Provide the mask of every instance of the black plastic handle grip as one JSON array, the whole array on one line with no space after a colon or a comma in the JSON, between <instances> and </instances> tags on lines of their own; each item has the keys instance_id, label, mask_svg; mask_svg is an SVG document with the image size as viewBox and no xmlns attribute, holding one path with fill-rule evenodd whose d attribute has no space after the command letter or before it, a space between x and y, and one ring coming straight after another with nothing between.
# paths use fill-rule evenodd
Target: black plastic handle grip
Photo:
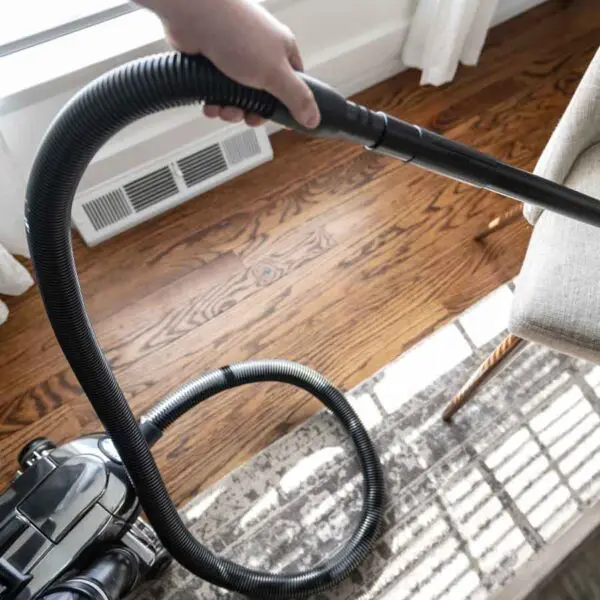
<instances>
[{"instance_id":1,"label":"black plastic handle grip","mask_svg":"<svg viewBox=\"0 0 600 600\"><path fill-rule=\"evenodd\" d=\"M365 107L349 101L339 92L330 86L304 73L298 73L299 77L306 83L313 93L321 114L320 124L314 129L308 129L299 124L292 116L287 108L283 103L276 101L276 108L271 120L289 128L314 137L324 137L334 139L342 139L368 147L373 147L380 141L385 129L385 117L380 113L376 113Z\"/></svg>"}]
</instances>

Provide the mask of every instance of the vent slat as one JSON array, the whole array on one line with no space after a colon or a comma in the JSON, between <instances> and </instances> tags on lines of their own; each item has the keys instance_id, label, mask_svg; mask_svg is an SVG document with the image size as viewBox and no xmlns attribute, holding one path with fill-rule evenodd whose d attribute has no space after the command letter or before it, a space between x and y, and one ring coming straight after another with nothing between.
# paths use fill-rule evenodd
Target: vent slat
<instances>
[{"instance_id":1,"label":"vent slat","mask_svg":"<svg viewBox=\"0 0 600 600\"><path fill-rule=\"evenodd\" d=\"M90 203L86 210L86 214L96 230L100 229L104 227L104 221L99 215L93 204Z\"/></svg>"},{"instance_id":2,"label":"vent slat","mask_svg":"<svg viewBox=\"0 0 600 600\"><path fill-rule=\"evenodd\" d=\"M213 171L217 173L227 169L227 165L224 159L221 154L218 158L207 161L202 164L197 164L190 168L190 171Z\"/></svg>"},{"instance_id":3,"label":"vent slat","mask_svg":"<svg viewBox=\"0 0 600 600\"><path fill-rule=\"evenodd\" d=\"M153 196L160 196L165 193L166 193L173 189L173 182L160 181L142 191L145 198ZM141 197L142 193L135 191L133 194ZM129 189L130 198L132 193Z\"/></svg>"},{"instance_id":4,"label":"vent slat","mask_svg":"<svg viewBox=\"0 0 600 600\"><path fill-rule=\"evenodd\" d=\"M230 165L234 165L259 154L261 150L257 136L254 130L249 129L222 142L226 157Z\"/></svg>"},{"instance_id":5,"label":"vent slat","mask_svg":"<svg viewBox=\"0 0 600 600\"><path fill-rule=\"evenodd\" d=\"M143 199L138 199L136 203L136 210L140 211L139 210L143 208L146 208L166 198L163 196L150 196Z\"/></svg>"},{"instance_id":6,"label":"vent slat","mask_svg":"<svg viewBox=\"0 0 600 600\"><path fill-rule=\"evenodd\" d=\"M142 178L129 183L125 187L129 190L134 192L152 187L162 182L167 181L170 176L170 172L166 174L163 172L157 175L153 175Z\"/></svg>"},{"instance_id":7,"label":"vent slat","mask_svg":"<svg viewBox=\"0 0 600 600\"><path fill-rule=\"evenodd\" d=\"M132 210L128 203L122 190L118 189L83 204L82 207L88 219L96 231L103 229L123 219L132 214Z\"/></svg>"},{"instance_id":8,"label":"vent slat","mask_svg":"<svg viewBox=\"0 0 600 600\"><path fill-rule=\"evenodd\" d=\"M154 204L161 201L170 196L170 193L169 196L161 195L151 195L146 197L142 199L138 199L136 202L136 210L141 210L139 209L146 208Z\"/></svg>"},{"instance_id":9,"label":"vent slat","mask_svg":"<svg viewBox=\"0 0 600 600\"><path fill-rule=\"evenodd\" d=\"M136 212L138 212L167 198L177 194L179 190L169 168L166 166L125 185L124 188Z\"/></svg>"},{"instance_id":10,"label":"vent slat","mask_svg":"<svg viewBox=\"0 0 600 600\"><path fill-rule=\"evenodd\" d=\"M222 163L218 162L213 162L206 165L201 165L190 168L186 175L190 180L198 181L206 178L222 171Z\"/></svg>"},{"instance_id":11,"label":"vent slat","mask_svg":"<svg viewBox=\"0 0 600 600\"><path fill-rule=\"evenodd\" d=\"M119 219L119 216L116 214L115 209L112 203L107 204L107 214L108 218L112 220L114 223L114 221Z\"/></svg>"},{"instance_id":12,"label":"vent slat","mask_svg":"<svg viewBox=\"0 0 600 600\"><path fill-rule=\"evenodd\" d=\"M93 206L92 209L96 220L101 228L105 227L109 221L109 220L105 214L105 213L100 211L97 206Z\"/></svg>"},{"instance_id":13,"label":"vent slat","mask_svg":"<svg viewBox=\"0 0 600 600\"><path fill-rule=\"evenodd\" d=\"M160 200L150 199L143 202L138 202L136 206L136 212L139 212L151 206L152 206L158 202L160 202Z\"/></svg>"},{"instance_id":14,"label":"vent slat","mask_svg":"<svg viewBox=\"0 0 600 600\"><path fill-rule=\"evenodd\" d=\"M179 162L181 166L187 167L212 158L220 158L220 152L218 152L218 146L216 144L212 146L197 152L180 160Z\"/></svg>"},{"instance_id":15,"label":"vent slat","mask_svg":"<svg viewBox=\"0 0 600 600\"><path fill-rule=\"evenodd\" d=\"M201 162L192 162L185 166L189 171L193 171L199 169L209 169L219 165L223 163L222 155L216 155L207 158Z\"/></svg>"},{"instance_id":16,"label":"vent slat","mask_svg":"<svg viewBox=\"0 0 600 600\"><path fill-rule=\"evenodd\" d=\"M217 143L211 146L179 160L177 163L180 169L187 187L191 187L215 175L227 170L228 167L220 147Z\"/></svg>"}]
</instances>

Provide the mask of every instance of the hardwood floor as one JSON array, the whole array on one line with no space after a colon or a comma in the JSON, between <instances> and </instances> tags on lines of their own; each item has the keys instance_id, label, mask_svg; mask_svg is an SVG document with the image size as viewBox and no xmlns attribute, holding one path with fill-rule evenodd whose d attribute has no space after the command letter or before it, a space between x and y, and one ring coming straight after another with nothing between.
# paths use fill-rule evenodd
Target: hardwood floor
<instances>
[{"instance_id":1,"label":"hardwood floor","mask_svg":"<svg viewBox=\"0 0 600 600\"><path fill-rule=\"evenodd\" d=\"M478 242L474 237L495 217L515 205L510 201L342 143L305 138L283 131L272 138L276 160L93 250L75 239L76 258L92 323L136 414L191 377L233 361L262 357L285 358L311 365L344 389L348 390L494 288L519 272L530 230L522 219ZM600 41L600 15L596 0L551 1L492 30L478 68L461 68L455 82L441 88L419 87L419 73L407 71L357 96L357 101L442 133L522 168L531 171ZM3 485L14 472L16 453L28 439L43 432L58 443L99 426L54 339L35 289L25 296L7 301L12 315L0 331L0 478ZM189 413L157 444L155 453L175 501L181 503L243 462L321 408L317 402L285 386L261 384L226 393Z\"/></svg>"}]
</instances>

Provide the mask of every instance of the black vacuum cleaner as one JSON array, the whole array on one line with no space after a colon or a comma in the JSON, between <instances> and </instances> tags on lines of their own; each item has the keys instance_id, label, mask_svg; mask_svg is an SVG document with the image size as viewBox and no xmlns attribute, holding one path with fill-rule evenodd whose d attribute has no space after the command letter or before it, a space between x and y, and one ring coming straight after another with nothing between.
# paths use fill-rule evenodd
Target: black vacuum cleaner
<instances>
[{"instance_id":1,"label":"black vacuum cleaner","mask_svg":"<svg viewBox=\"0 0 600 600\"><path fill-rule=\"evenodd\" d=\"M45 135L32 168L27 188L26 225L35 275L51 325L69 364L106 430L56 447L47 439L35 439L22 450L18 475L0 497L0 599L5 600L32 600L43 597L59 600L118 600L128 595L140 581L160 575L172 559L211 584L255 598L274 599L309 596L337 584L354 570L368 554L380 531L385 489L381 462L365 429L341 392L321 375L302 365L281 360L259 360L227 365L190 382L166 398L138 420L131 411L96 338L81 293L71 244L71 207L78 184L91 159L107 140L127 125L147 115L178 106L199 103L239 107L307 135L324 137L356 144L449 177L598 226L600 222L600 201L516 168L432 132L349 101L320 81L301 75L314 92L322 117L317 130L302 129L278 100L264 91L247 88L228 79L204 58L171 52L131 61L86 85L60 112ZM338 552L310 569L294 574L259 572L215 555L189 532L169 496L150 449L170 424L201 402L226 389L259 381L277 381L297 386L316 396L340 421L354 443L364 476L363 509L354 533ZM139 518L143 510L149 524Z\"/></svg>"}]
</instances>

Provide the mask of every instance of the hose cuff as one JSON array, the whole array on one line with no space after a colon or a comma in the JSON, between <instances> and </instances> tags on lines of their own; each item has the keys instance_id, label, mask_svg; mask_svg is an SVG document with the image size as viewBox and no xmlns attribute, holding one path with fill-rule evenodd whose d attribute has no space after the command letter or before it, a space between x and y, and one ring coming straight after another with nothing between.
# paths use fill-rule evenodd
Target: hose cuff
<instances>
[{"instance_id":1,"label":"hose cuff","mask_svg":"<svg viewBox=\"0 0 600 600\"><path fill-rule=\"evenodd\" d=\"M162 432L152 421L143 419L140 423L140 429L149 446L152 447L162 436Z\"/></svg>"}]
</instances>

